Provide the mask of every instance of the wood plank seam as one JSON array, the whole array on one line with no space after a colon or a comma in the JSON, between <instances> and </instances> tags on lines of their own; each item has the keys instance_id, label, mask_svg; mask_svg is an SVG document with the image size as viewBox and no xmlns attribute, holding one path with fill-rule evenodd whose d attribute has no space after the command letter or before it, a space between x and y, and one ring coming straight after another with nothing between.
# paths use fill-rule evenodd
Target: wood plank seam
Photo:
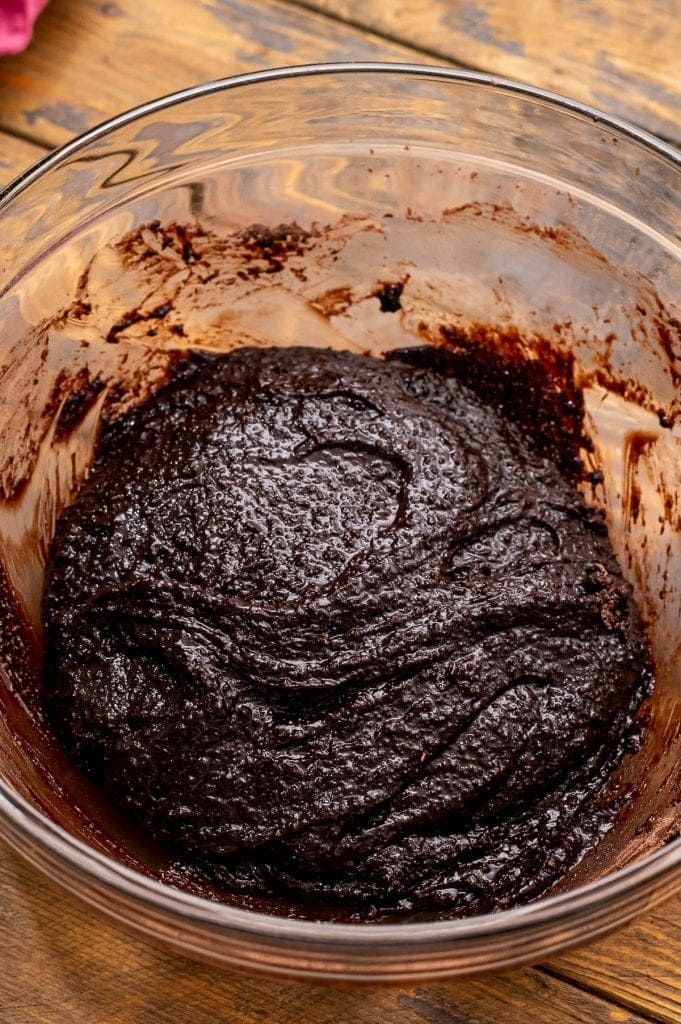
<instances>
[{"instance_id":1,"label":"wood plank seam","mask_svg":"<svg viewBox=\"0 0 681 1024\"><path fill-rule=\"evenodd\" d=\"M280 2L294 8L301 8L312 14L321 15L333 22L374 36L389 44L408 47L430 59L438 61L444 66L458 69L484 73L486 69L479 65L452 58L440 50L427 47L400 36L392 34L378 27L369 26L345 17L337 13L320 8L313 0L280 0Z\"/></svg>"},{"instance_id":2,"label":"wood plank seam","mask_svg":"<svg viewBox=\"0 0 681 1024\"><path fill-rule=\"evenodd\" d=\"M52 151L55 147L44 139L24 130L12 125L7 125L0 118L0 132L32 145L38 146L48 152Z\"/></svg>"},{"instance_id":3,"label":"wood plank seam","mask_svg":"<svg viewBox=\"0 0 681 1024\"><path fill-rule=\"evenodd\" d=\"M456 67L468 70L494 74L494 69L481 63L464 59L459 53L453 55L435 45L427 45L423 42L412 38L403 32L390 32L381 23L381 18L364 18L354 19L333 8L333 0L302 0L280 0L280 2L304 9L309 13L322 14L333 19L340 25L369 33L392 45L407 46L421 53L431 61L435 60L446 66ZM669 144L679 148L679 137L656 129L653 134ZM500 72L497 77L510 77L514 80L530 85L541 87L538 83L516 72L511 74ZM632 123L645 128L645 118L639 119L630 115L627 119ZM607 103L592 101L587 104L607 111ZM563 90L547 86L550 90L570 96L570 89ZM476 8L471 3L470 8L484 12L486 7ZM443 39L449 38L445 28Z\"/></svg>"},{"instance_id":4,"label":"wood plank seam","mask_svg":"<svg viewBox=\"0 0 681 1024\"><path fill-rule=\"evenodd\" d=\"M596 985L590 985L585 982L575 980L572 976L564 975L559 969L541 964L536 967L539 972L562 982L568 982L575 988L589 995L598 997L624 1011L634 1013L652 1024L666 1024L666 1019L651 1013L648 1009L629 1001L621 993L617 998L610 992L606 993Z\"/></svg>"}]
</instances>

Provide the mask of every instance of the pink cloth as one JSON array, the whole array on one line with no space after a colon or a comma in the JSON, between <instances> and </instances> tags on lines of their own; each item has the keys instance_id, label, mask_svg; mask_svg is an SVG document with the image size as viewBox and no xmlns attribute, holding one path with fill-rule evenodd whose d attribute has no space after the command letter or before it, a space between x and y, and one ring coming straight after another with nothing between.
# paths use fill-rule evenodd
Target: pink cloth
<instances>
[{"instance_id":1,"label":"pink cloth","mask_svg":"<svg viewBox=\"0 0 681 1024\"><path fill-rule=\"evenodd\" d=\"M38 15L48 0L0 0L0 54L11 54L19 52L27 46L31 38L33 25Z\"/></svg>"}]
</instances>

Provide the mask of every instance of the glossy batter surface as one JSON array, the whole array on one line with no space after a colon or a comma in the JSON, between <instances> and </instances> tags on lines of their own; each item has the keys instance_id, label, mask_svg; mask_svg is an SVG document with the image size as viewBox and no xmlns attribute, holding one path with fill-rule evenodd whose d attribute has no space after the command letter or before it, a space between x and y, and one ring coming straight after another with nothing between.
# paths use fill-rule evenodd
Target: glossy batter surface
<instances>
[{"instance_id":1,"label":"glossy batter surface","mask_svg":"<svg viewBox=\"0 0 681 1024\"><path fill-rule=\"evenodd\" d=\"M453 916L500 909L544 892L613 824L615 805L602 799L603 785L632 733L631 718L649 681L641 627L598 517L588 510L552 464L533 452L516 430L462 385L430 369L344 353L301 349L239 351L224 357L196 357L174 382L110 430L88 483L57 526L45 600L47 698L52 719L71 754L146 831L175 847L228 891L288 900L289 912L314 915L316 906L335 907L347 920L416 913Z\"/></svg>"}]
</instances>

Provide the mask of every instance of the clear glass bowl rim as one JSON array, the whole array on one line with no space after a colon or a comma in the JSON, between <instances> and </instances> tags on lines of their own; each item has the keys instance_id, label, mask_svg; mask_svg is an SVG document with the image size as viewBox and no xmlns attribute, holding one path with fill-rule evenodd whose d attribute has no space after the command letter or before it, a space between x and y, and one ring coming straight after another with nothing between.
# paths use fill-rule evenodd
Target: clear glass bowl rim
<instances>
[{"instance_id":1,"label":"clear glass bowl rim","mask_svg":"<svg viewBox=\"0 0 681 1024\"><path fill-rule=\"evenodd\" d=\"M489 936L498 937L529 925L555 925L598 905L613 903L651 882L658 881L681 867L681 836L646 858L596 881L522 907L462 920L389 924L342 924L291 919L240 909L192 895L159 883L113 860L65 832L0 779L0 816L12 823L16 831L94 882L181 920L248 933L253 937L313 943L412 947L426 940L428 944L463 943ZM244 74L199 84L142 104L106 121L41 158L0 192L0 213L31 184L93 142L141 118L194 99L244 86L283 79L345 74L375 74L391 76L417 76L479 86L531 99L573 114L637 142L664 158L681 172L681 151L625 120L556 93L486 73L407 63L367 62L340 62L293 66Z\"/></svg>"}]
</instances>

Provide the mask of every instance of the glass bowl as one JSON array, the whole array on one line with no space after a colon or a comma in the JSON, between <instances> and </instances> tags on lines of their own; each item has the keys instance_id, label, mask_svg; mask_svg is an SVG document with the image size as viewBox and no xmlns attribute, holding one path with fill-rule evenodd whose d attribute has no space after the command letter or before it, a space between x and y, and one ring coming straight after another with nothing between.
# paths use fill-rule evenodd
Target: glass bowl
<instances>
[{"instance_id":1,"label":"glass bowl","mask_svg":"<svg viewBox=\"0 0 681 1024\"><path fill-rule=\"evenodd\" d=\"M484 75L408 65L354 64L283 69L209 83L145 105L102 125L37 163L0 196L0 544L4 642L0 667L0 833L29 861L96 907L172 948L220 964L308 979L404 982L492 970L533 962L620 925L681 886L681 670L680 431L676 425L681 367L681 168L678 152L636 128L564 98ZM505 338L529 358L548 348L567 359L583 392L593 449L584 458L597 473L584 496L604 509L614 546L650 623L659 679L644 744L624 762L617 779L628 799L619 823L555 894L520 908L469 920L363 925L295 920L218 903L160 882L155 859L61 755L40 717L40 597L45 554L57 516L88 471L101 411L114 415L164 377L177 354L193 346L219 350L242 344L317 344L378 353L403 344L442 342L442 326L476 338ZM272 273L249 274L254 224L289 225L273 235L265 261ZM400 315L382 316L374 291L391 281L403 285ZM211 247L235 272L229 298L201 254Z\"/></svg>"}]
</instances>

